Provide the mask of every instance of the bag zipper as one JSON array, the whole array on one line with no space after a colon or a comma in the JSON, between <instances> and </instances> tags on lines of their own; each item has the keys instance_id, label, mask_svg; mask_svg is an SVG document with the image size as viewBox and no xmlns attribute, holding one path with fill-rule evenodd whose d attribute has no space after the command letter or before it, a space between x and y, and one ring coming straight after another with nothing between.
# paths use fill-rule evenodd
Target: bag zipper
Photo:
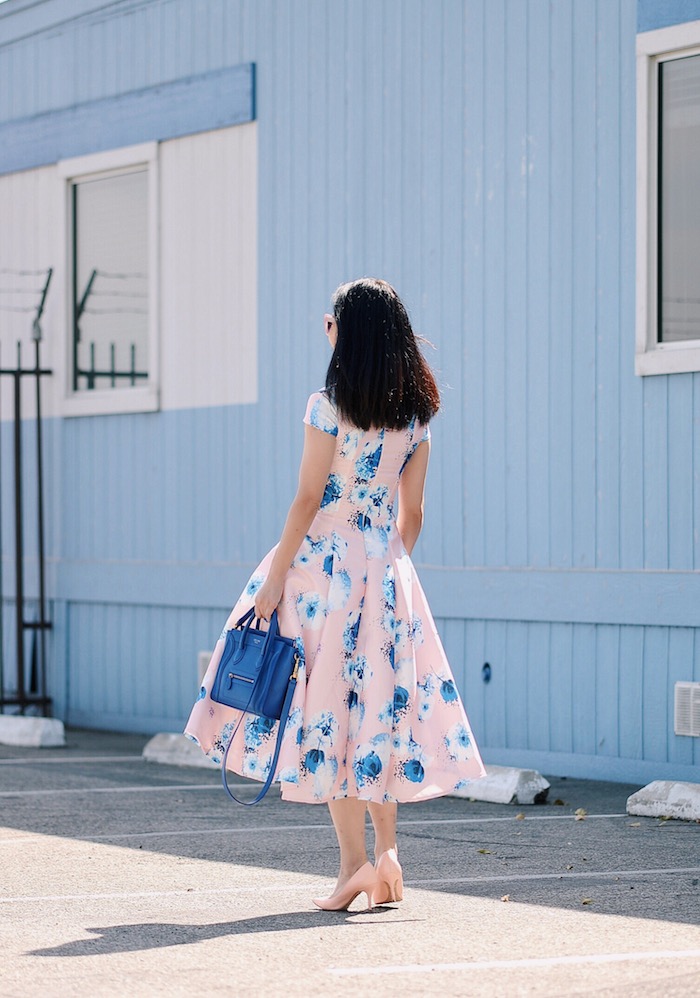
<instances>
[{"instance_id":1,"label":"bag zipper","mask_svg":"<svg viewBox=\"0 0 700 998\"><path fill-rule=\"evenodd\" d=\"M254 679L232 673L228 673L229 684L229 688L232 680L236 680L245 682L250 684L254 683Z\"/></svg>"}]
</instances>

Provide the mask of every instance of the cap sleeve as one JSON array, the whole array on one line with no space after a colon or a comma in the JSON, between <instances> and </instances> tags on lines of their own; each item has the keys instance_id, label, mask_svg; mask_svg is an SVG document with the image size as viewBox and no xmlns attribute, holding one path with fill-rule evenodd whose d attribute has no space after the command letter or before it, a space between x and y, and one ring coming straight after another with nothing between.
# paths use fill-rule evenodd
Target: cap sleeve
<instances>
[{"instance_id":1,"label":"cap sleeve","mask_svg":"<svg viewBox=\"0 0 700 998\"><path fill-rule=\"evenodd\" d=\"M333 436L337 436L338 432L337 416L335 408L326 394L320 391L312 394L309 398L304 419L305 423Z\"/></svg>"},{"instance_id":2,"label":"cap sleeve","mask_svg":"<svg viewBox=\"0 0 700 998\"><path fill-rule=\"evenodd\" d=\"M428 424L417 424L414 437L414 440L417 444L431 440L431 432Z\"/></svg>"}]
</instances>

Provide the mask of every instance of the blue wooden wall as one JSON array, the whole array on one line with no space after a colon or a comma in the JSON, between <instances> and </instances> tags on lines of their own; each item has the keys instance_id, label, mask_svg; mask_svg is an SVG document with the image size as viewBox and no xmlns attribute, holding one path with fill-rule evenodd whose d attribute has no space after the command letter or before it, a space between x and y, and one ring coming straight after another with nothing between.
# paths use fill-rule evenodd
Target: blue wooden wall
<instances>
[{"instance_id":1,"label":"blue wooden wall","mask_svg":"<svg viewBox=\"0 0 700 998\"><path fill-rule=\"evenodd\" d=\"M75 723L147 731L180 725L191 701L197 650L211 646L244 578L278 534L295 484L305 397L323 381L327 354L320 320L332 289L342 280L373 273L396 283L418 328L436 347L428 353L444 388L444 410L435 422L425 530L415 553L486 761L538 766L546 772L628 779L691 777L700 761L699 740L673 736L673 681L700 678L700 380L693 374L639 378L634 376L635 242L635 40L638 7L633 0L257 0L153 0L149 3L81 3L82 17L64 21L60 0L13 16L0 13L0 123L250 61L256 65L256 110L259 132L259 405L55 421L51 434L50 542L55 618L52 683L59 711ZM173 678L166 700L154 707L164 674ZM493 668L489 685L481 679L485 661Z\"/></svg>"}]
</instances>

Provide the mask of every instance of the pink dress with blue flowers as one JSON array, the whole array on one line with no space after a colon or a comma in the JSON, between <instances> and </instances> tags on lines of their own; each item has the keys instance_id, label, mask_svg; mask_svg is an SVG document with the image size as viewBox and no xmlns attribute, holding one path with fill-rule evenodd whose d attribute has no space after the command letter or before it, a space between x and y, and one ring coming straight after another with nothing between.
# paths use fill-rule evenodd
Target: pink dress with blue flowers
<instances>
[{"instance_id":1,"label":"pink dress with blue flowers","mask_svg":"<svg viewBox=\"0 0 700 998\"><path fill-rule=\"evenodd\" d=\"M447 794L484 775L483 765L422 588L396 527L395 506L400 475L420 442L429 438L429 429L414 422L403 430L362 430L339 420L327 396L320 391L310 396L304 422L337 438L336 451L320 507L288 573L278 611L280 633L296 638L303 660L277 767L283 798L313 804L347 796L380 802L411 802ZM185 731L215 762L219 762L240 714L211 700L209 694L224 645L223 634L217 644ZM279 723L248 714L235 732L227 767L244 776L264 781L268 773ZM255 571L228 619L224 633L251 607L274 554L274 548Z\"/></svg>"}]
</instances>

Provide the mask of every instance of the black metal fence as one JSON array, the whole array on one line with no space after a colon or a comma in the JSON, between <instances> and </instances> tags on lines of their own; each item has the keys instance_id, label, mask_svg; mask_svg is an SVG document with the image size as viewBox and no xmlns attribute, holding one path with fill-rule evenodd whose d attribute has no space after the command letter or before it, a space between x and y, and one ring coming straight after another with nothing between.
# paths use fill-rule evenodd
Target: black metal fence
<instances>
[{"instance_id":1,"label":"black metal fence","mask_svg":"<svg viewBox=\"0 0 700 998\"><path fill-rule=\"evenodd\" d=\"M43 287L37 291L40 297L38 306L0 306L0 311L35 312L32 325L33 365L24 366L21 341L16 343L15 367L3 367L0 354L0 391L9 382L12 394L12 459L7 461L2 450L2 432L0 435L0 480L6 480L6 468L11 468L14 496L14 557L15 591L16 667L14 682L10 679L6 665L3 626L3 570L2 490L0 490L0 713L13 706L22 715L28 708L39 709L45 717L51 713L51 699L47 693L47 659L46 634L52 625L47 616L45 582L42 423L41 391L43 379L53 371L41 367L41 321L52 276L52 268L47 271L35 272L4 270L3 274L12 276L43 275ZM29 483L36 489L36 517L38 577L38 614L35 619L29 620L28 608L29 602L25 597L25 537L24 506L26 475L23 458L22 423L23 387L28 381L29 390L34 387L36 470L35 482ZM26 632L32 633L31 652L28 670L25 643ZM0 393L0 412L3 397Z\"/></svg>"}]
</instances>

